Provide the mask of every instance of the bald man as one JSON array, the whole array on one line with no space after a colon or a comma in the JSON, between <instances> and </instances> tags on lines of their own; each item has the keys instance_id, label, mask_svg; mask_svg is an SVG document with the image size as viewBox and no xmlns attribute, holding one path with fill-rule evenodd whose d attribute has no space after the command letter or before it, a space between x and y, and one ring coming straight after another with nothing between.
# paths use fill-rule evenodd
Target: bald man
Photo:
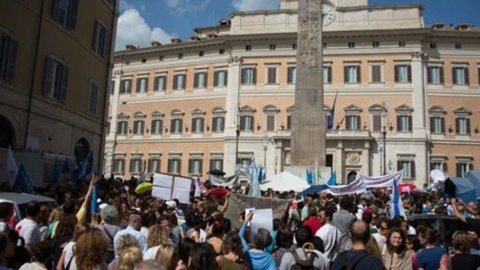
<instances>
[{"instance_id":1,"label":"bald man","mask_svg":"<svg viewBox=\"0 0 480 270\"><path fill-rule=\"evenodd\" d=\"M333 270L337 270L344 269L345 265L348 269L354 270L355 269L360 270L360 269L383 270L384 268L383 264L380 258L371 254L366 251L366 246L371 236L370 231L368 224L363 221L355 221L352 225L350 231L350 236L352 244L351 250L347 250L343 252L337 257L333 263Z\"/></svg>"},{"instance_id":2,"label":"bald man","mask_svg":"<svg viewBox=\"0 0 480 270\"><path fill-rule=\"evenodd\" d=\"M142 223L142 218L139 214L135 213L129 215L129 222L127 228L118 232L115 236L114 239L114 249L116 253L117 249L117 244L119 238L124 235L129 234L136 238L140 244L140 249L141 249L143 253L145 253L147 249L147 245L145 237L140 231ZM119 254L115 254L118 258Z\"/></svg>"}]
</instances>

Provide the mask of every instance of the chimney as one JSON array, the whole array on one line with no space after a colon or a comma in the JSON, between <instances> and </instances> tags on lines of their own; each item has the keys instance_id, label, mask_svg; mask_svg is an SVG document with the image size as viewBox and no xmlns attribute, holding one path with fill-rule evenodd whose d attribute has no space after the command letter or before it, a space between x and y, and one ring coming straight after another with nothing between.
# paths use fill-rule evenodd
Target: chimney
<instances>
[{"instance_id":1,"label":"chimney","mask_svg":"<svg viewBox=\"0 0 480 270\"><path fill-rule=\"evenodd\" d=\"M152 41L151 42L151 46L154 47L159 47L163 45L158 41L154 40Z\"/></svg>"},{"instance_id":2,"label":"chimney","mask_svg":"<svg viewBox=\"0 0 480 270\"><path fill-rule=\"evenodd\" d=\"M192 41L197 41L201 39L197 36L191 36L189 40Z\"/></svg>"},{"instance_id":3,"label":"chimney","mask_svg":"<svg viewBox=\"0 0 480 270\"><path fill-rule=\"evenodd\" d=\"M130 44L128 44L125 46L126 50L133 50L137 49L137 46Z\"/></svg>"},{"instance_id":4,"label":"chimney","mask_svg":"<svg viewBox=\"0 0 480 270\"><path fill-rule=\"evenodd\" d=\"M171 41L172 44L177 44L182 43L182 40L179 38L172 38Z\"/></svg>"}]
</instances>

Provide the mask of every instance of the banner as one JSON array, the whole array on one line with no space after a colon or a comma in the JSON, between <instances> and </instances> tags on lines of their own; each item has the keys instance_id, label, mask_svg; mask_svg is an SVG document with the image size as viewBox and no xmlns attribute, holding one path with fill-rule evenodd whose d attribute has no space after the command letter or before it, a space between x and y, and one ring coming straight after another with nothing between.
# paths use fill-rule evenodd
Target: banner
<instances>
[{"instance_id":1,"label":"banner","mask_svg":"<svg viewBox=\"0 0 480 270\"><path fill-rule=\"evenodd\" d=\"M222 187L226 187L231 188L237 185L238 185L239 178L238 175L234 175L226 178L223 178L217 177L213 175L209 175L209 179L212 185Z\"/></svg>"},{"instance_id":2,"label":"banner","mask_svg":"<svg viewBox=\"0 0 480 270\"><path fill-rule=\"evenodd\" d=\"M231 193L229 197L228 207L224 215L226 218L230 219L233 228L240 228L241 225L238 220L240 215L244 210L248 208L265 209L273 208L273 219L279 218L280 220L287 212L291 201L279 199L274 199L263 197L255 197L243 195L235 193Z\"/></svg>"},{"instance_id":3,"label":"banner","mask_svg":"<svg viewBox=\"0 0 480 270\"><path fill-rule=\"evenodd\" d=\"M192 182L193 179L186 177L169 175L167 174L154 174L154 178L152 192L152 196L166 201L174 199L178 199L180 203L186 204L190 204L190 194Z\"/></svg>"},{"instance_id":4,"label":"banner","mask_svg":"<svg viewBox=\"0 0 480 270\"><path fill-rule=\"evenodd\" d=\"M392 187L397 180L397 184L402 182L403 178L403 171L399 171L388 175L372 177L373 176L366 176L361 174L357 174L356 180L351 183L347 185L333 186L327 186L330 188L326 191L333 195L342 195L355 194L365 192L367 188L379 188Z\"/></svg>"}]
</instances>

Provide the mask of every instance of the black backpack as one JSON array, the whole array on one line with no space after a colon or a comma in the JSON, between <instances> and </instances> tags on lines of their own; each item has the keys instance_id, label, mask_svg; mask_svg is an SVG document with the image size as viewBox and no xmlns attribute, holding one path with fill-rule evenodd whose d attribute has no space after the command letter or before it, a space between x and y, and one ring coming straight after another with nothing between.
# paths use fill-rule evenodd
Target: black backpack
<instances>
[{"instance_id":1,"label":"black backpack","mask_svg":"<svg viewBox=\"0 0 480 270\"><path fill-rule=\"evenodd\" d=\"M300 259L299 255L297 253L295 249L291 252L295 262L296 263L291 266L290 266L289 270L317 270L314 266L314 261L317 256L317 254L313 252L312 251L309 255L307 252L309 250L308 247L314 248L312 247L314 246L310 243L306 243L302 248L304 255L305 259L304 260Z\"/></svg>"},{"instance_id":2,"label":"black backpack","mask_svg":"<svg viewBox=\"0 0 480 270\"><path fill-rule=\"evenodd\" d=\"M357 255L352 258L347 258L346 253L349 251L343 251L335 261L341 266L334 265L334 269L341 270L354 270L358 263L368 256L370 255L367 251L363 252L359 255Z\"/></svg>"}]
</instances>

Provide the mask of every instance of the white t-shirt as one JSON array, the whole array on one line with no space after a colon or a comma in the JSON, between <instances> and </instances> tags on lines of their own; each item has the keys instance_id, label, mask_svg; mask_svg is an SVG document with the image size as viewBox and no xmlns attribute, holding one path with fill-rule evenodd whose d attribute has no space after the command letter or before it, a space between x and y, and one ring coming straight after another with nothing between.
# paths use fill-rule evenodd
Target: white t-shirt
<instances>
[{"instance_id":1,"label":"white t-shirt","mask_svg":"<svg viewBox=\"0 0 480 270\"><path fill-rule=\"evenodd\" d=\"M316 232L316 236L321 238L324 244L324 251L323 255L328 258L330 262L333 262L336 258L339 252L340 246L339 239L340 233L336 227L331 224L327 223L326 223Z\"/></svg>"},{"instance_id":2,"label":"white t-shirt","mask_svg":"<svg viewBox=\"0 0 480 270\"><path fill-rule=\"evenodd\" d=\"M24 218L16 225L15 229L24 240L25 240L25 244L32 245L37 243L40 242L41 238L41 234L39 228L37 224L34 220L28 218Z\"/></svg>"},{"instance_id":3,"label":"white t-shirt","mask_svg":"<svg viewBox=\"0 0 480 270\"><path fill-rule=\"evenodd\" d=\"M160 249L160 246L155 246L148 249L147 250L143 255L143 260L155 260L155 258L157 254L159 249Z\"/></svg>"},{"instance_id":4,"label":"white t-shirt","mask_svg":"<svg viewBox=\"0 0 480 270\"><path fill-rule=\"evenodd\" d=\"M73 257L74 256L75 242L70 242L64 247L63 252L65 252L64 261L64 267L66 267Z\"/></svg>"}]
</instances>

